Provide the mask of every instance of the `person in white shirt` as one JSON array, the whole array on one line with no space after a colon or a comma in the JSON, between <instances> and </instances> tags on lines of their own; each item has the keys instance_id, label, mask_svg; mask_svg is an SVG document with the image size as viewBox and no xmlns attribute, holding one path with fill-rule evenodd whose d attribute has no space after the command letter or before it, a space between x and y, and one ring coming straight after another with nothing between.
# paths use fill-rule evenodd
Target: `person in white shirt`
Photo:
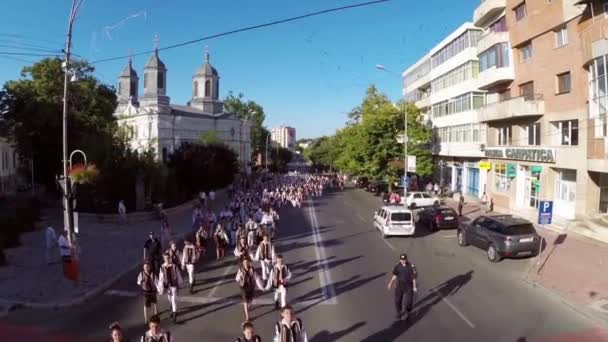
<instances>
[{"instance_id":1,"label":"person in white shirt","mask_svg":"<svg viewBox=\"0 0 608 342\"><path fill-rule=\"evenodd\" d=\"M56 260L56 253L55 249L57 246L58 242L56 234L54 228L50 225L48 225L45 233L46 251L46 260L49 265L55 262Z\"/></svg>"},{"instance_id":2,"label":"person in white shirt","mask_svg":"<svg viewBox=\"0 0 608 342\"><path fill-rule=\"evenodd\" d=\"M158 291L160 295L166 293L171 306L171 314L174 324L177 320L177 303L176 305L177 289L182 285L182 277L177 265L173 264L169 253L163 254L164 262L160 269L158 281Z\"/></svg>"},{"instance_id":3,"label":"person in white shirt","mask_svg":"<svg viewBox=\"0 0 608 342\"><path fill-rule=\"evenodd\" d=\"M61 257L64 262L70 262L71 260L72 253L71 252L71 248L69 242L65 236L65 233L62 232L59 237L58 240L58 245Z\"/></svg>"},{"instance_id":4,"label":"person in white shirt","mask_svg":"<svg viewBox=\"0 0 608 342\"><path fill-rule=\"evenodd\" d=\"M253 219L253 218L250 217L245 225L246 231L247 229L247 241L249 246L254 246L255 242L256 242L255 237L256 232L257 228L257 225Z\"/></svg>"},{"instance_id":5,"label":"person in white shirt","mask_svg":"<svg viewBox=\"0 0 608 342\"><path fill-rule=\"evenodd\" d=\"M118 208L119 220L121 224L123 224L127 222L126 212L126 208L125 204L123 200L120 200L118 204Z\"/></svg>"},{"instance_id":6,"label":"person in white shirt","mask_svg":"<svg viewBox=\"0 0 608 342\"><path fill-rule=\"evenodd\" d=\"M287 304L287 287L288 283L292 276L290 271L286 264L284 264L282 255L276 255L276 262L270 273L267 284L265 290L268 291L272 287L275 291L274 293L275 309L284 308Z\"/></svg>"},{"instance_id":7,"label":"person in white shirt","mask_svg":"<svg viewBox=\"0 0 608 342\"><path fill-rule=\"evenodd\" d=\"M196 264L198 257L197 252L195 247L189 240L185 240L185 245L183 249L182 256L181 264L183 269L187 271L189 279L190 289L191 295L194 291L194 281L195 283L194 274L194 265Z\"/></svg>"},{"instance_id":8,"label":"person in white shirt","mask_svg":"<svg viewBox=\"0 0 608 342\"><path fill-rule=\"evenodd\" d=\"M276 342L308 342L307 335L302 323L302 319L296 318L293 308L290 306L285 306L281 311L281 320L275 324L275 335L273 341Z\"/></svg>"},{"instance_id":9,"label":"person in white shirt","mask_svg":"<svg viewBox=\"0 0 608 342\"><path fill-rule=\"evenodd\" d=\"M255 256L255 260L261 262L262 272L262 278L265 282L268 279L272 264L276 258L274 247L270 241L269 235L265 234L262 241L259 245L256 252Z\"/></svg>"}]
</instances>

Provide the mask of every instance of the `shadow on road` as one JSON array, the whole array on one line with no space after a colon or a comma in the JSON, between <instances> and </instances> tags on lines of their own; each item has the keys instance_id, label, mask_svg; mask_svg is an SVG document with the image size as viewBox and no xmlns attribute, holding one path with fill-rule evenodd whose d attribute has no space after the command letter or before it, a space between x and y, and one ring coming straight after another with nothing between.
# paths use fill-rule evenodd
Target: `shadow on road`
<instances>
[{"instance_id":1,"label":"shadow on road","mask_svg":"<svg viewBox=\"0 0 608 342\"><path fill-rule=\"evenodd\" d=\"M389 342L397 340L402 334L418 322L429 312L432 307L441 302L443 297L452 296L471 280L474 272L472 270L468 272L454 277L432 288L426 296L416 301L414 308L407 320L398 320L394 322L387 328L365 338L361 342L377 342L375 341Z\"/></svg>"},{"instance_id":2,"label":"shadow on road","mask_svg":"<svg viewBox=\"0 0 608 342\"><path fill-rule=\"evenodd\" d=\"M345 329L334 332L332 332L325 330L322 331L313 336L308 342L321 342L336 341L363 326L367 323L363 322L358 322L349 327Z\"/></svg>"},{"instance_id":3,"label":"shadow on road","mask_svg":"<svg viewBox=\"0 0 608 342\"><path fill-rule=\"evenodd\" d=\"M290 267L293 273L294 277L298 277L307 274L311 272L317 272L321 270L329 270L336 267L353 261L364 257L361 255L352 257L335 260L335 256L329 257L323 260L316 260L308 262L302 263L291 264ZM294 272L294 270L302 270L298 272Z\"/></svg>"}]
</instances>

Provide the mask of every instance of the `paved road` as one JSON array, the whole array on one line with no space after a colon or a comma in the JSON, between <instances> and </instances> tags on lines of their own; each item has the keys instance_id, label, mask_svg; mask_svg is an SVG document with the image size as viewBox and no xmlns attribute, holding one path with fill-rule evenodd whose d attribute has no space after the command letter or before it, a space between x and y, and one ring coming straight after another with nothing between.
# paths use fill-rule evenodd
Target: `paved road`
<instances>
[{"instance_id":1,"label":"paved road","mask_svg":"<svg viewBox=\"0 0 608 342\"><path fill-rule=\"evenodd\" d=\"M282 213L282 223L278 243L295 276L288 296L306 325L311 342L332 341L492 341L496 342L553 341L608 341L597 336L605 334L575 311L543 291L526 284L522 279L532 260L506 260L498 264L490 264L482 251L471 248L461 248L456 245L454 231L442 231L430 234L421 229L416 237L382 239L371 223L371 214L379 205L379 200L359 190L350 189L342 193L329 194L300 210L288 209ZM142 333L143 327L141 299L135 296L134 273L114 285L112 291L82 307L61 311L15 311L0 322L0 331L6 331L22 341L36 340L44 334L44 341L95 341L103 337L110 322L120 321L131 338ZM178 324L172 325L165 310L163 324L181 341L232 341L238 332L243 315L238 300L238 289L234 281L235 263L230 259L223 262L208 262L198 270L196 293L190 296L184 291L179 303L181 312ZM401 251L406 251L418 268L420 276L415 314L409 322L395 322L391 294L385 289L391 269ZM271 293L258 298L258 306L253 313L258 332L265 341L271 341L271 328L279 315L273 310ZM167 310L167 302L162 298L161 309Z\"/></svg>"}]
</instances>

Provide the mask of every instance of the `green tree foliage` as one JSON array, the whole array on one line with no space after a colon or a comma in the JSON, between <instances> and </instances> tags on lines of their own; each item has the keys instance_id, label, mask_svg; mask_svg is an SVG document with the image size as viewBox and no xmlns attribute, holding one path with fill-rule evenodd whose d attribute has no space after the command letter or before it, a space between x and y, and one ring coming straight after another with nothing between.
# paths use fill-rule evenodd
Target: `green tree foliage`
<instances>
[{"instance_id":1,"label":"green tree foliage","mask_svg":"<svg viewBox=\"0 0 608 342\"><path fill-rule=\"evenodd\" d=\"M269 151L272 162L270 166L271 170L269 171L275 172L284 173L288 171L287 165L293 158L293 153L288 149L279 146L278 151L276 147Z\"/></svg>"},{"instance_id":2,"label":"green tree foliage","mask_svg":"<svg viewBox=\"0 0 608 342\"><path fill-rule=\"evenodd\" d=\"M218 133L214 130L211 130L201 133L199 140L202 144L206 145L211 144L219 144L221 143L221 139L219 138Z\"/></svg>"},{"instance_id":3,"label":"green tree foliage","mask_svg":"<svg viewBox=\"0 0 608 342\"><path fill-rule=\"evenodd\" d=\"M263 125L265 118L264 110L262 106L251 100L245 100L244 95L241 93L235 96L232 91L228 95L224 100L224 106L227 111L236 114L238 118L245 119L251 123L252 152L255 156L258 153L263 152L265 148L267 130L265 129Z\"/></svg>"},{"instance_id":4,"label":"green tree foliage","mask_svg":"<svg viewBox=\"0 0 608 342\"><path fill-rule=\"evenodd\" d=\"M62 148L62 116L64 76L60 59L47 58L23 69L19 80L6 82L0 100L1 129L15 145L20 155L34 159L37 181L47 185L54 185L55 176L61 172ZM90 160L100 160L112 143L112 133L115 127L113 114L116 104L116 97L112 88L102 84L92 76L94 68L84 61L74 61L72 67L77 68L80 80L69 84L68 111L68 150L79 149L86 151Z\"/></svg>"},{"instance_id":5,"label":"green tree foliage","mask_svg":"<svg viewBox=\"0 0 608 342\"><path fill-rule=\"evenodd\" d=\"M192 195L202 190L207 191L222 188L230 184L238 170L237 156L232 150L225 146L220 144L210 144L206 145L190 143L183 143L174 153L170 155L168 165L175 170L175 175L180 192L186 193Z\"/></svg>"}]
</instances>

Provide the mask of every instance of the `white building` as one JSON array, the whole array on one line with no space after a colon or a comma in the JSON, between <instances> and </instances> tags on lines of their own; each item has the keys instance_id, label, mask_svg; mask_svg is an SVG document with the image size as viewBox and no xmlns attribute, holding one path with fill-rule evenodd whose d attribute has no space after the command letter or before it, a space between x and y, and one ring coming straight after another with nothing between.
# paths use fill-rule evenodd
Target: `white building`
<instances>
[{"instance_id":1,"label":"white building","mask_svg":"<svg viewBox=\"0 0 608 342\"><path fill-rule=\"evenodd\" d=\"M18 184L18 174L19 158L17 153L13 146L10 145L6 139L0 137L0 193L10 192L14 190Z\"/></svg>"},{"instance_id":2,"label":"white building","mask_svg":"<svg viewBox=\"0 0 608 342\"><path fill-rule=\"evenodd\" d=\"M286 148L292 151L295 151L296 143L296 132L295 128L285 126L282 126L271 129L271 141L275 142L281 146L281 147Z\"/></svg>"},{"instance_id":3,"label":"white building","mask_svg":"<svg viewBox=\"0 0 608 342\"><path fill-rule=\"evenodd\" d=\"M403 91L406 100L415 102L425 115L425 120L432 124L435 141L433 153L440 168L438 176L444 184L449 185L453 191L461 191L472 196L481 197L485 189L486 173L479 170L479 161L483 156L480 146L486 142L485 125L479 124L478 111L485 103L485 91L480 90L478 52L477 47L482 31L471 23L465 23L453 32L418 61L404 71L402 75L404 84Z\"/></svg>"},{"instance_id":4,"label":"white building","mask_svg":"<svg viewBox=\"0 0 608 342\"><path fill-rule=\"evenodd\" d=\"M177 149L182 142L197 142L204 132L214 131L223 142L237 153L240 163L248 172L251 154L250 123L244 121L232 114L224 111L223 103L219 98L219 73L210 63L209 53L205 53L205 61L192 76L192 99L185 105L172 104L167 94L167 69L160 59L156 50L144 67L144 89L142 98L138 97L138 76L132 66L131 59L118 79L118 105L115 112L119 125L127 131L133 148L139 150L151 148L156 152L159 159L166 161L171 153Z\"/></svg>"}]
</instances>

